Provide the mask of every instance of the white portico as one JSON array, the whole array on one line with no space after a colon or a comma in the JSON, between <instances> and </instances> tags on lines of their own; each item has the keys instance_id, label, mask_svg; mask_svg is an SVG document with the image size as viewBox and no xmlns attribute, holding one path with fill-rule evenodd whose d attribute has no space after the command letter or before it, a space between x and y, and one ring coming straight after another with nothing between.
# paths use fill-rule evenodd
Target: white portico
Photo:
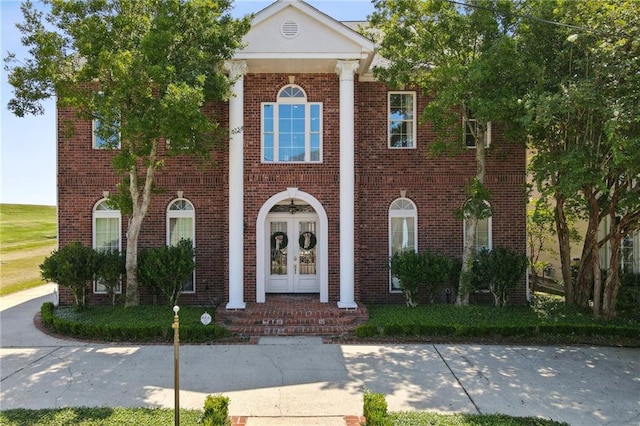
<instances>
[{"instance_id":1,"label":"white portico","mask_svg":"<svg viewBox=\"0 0 640 426\"><path fill-rule=\"evenodd\" d=\"M326 234L329 226L323 207L312 195L293 188L281 188L279 193L263 195L265 203L256 221L256 265L244 265L244 249L243 238L231 237L244 234L245 220L254 221L244 214L244 142L242 129L244 124L244 75L267 73L305 74L316 73L336 73L339 80L339 141L340 145L339 192L340 217L339 221L340 297L339 308L355 308L354 279L354 222L355 218L354 195L355 184L354 159L354 95L355 73L361 76L368 73L374 54L374 44L353 30L301 1L295 0L279 0L255 15L251 29L244 39L245 45L226 66L234 82L229 103L229 126L232 130L229 151L229 298L226 309L244 309L244 268L256 268L256 302L265 302L265 288L269 288L265 270L266 231L268 211L278 203L295 198L311 207L318 227L318 267L319 297L322 302L328 302L328 260Z\"/></svg>"}]
</instances>

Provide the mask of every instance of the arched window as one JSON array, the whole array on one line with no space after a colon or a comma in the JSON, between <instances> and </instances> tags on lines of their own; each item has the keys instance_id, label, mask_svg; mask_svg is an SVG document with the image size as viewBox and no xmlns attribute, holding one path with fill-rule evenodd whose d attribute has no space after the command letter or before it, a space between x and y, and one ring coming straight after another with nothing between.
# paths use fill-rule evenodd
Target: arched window
<instances>
[{"instance_id":1,"label":"arched window","mask_svg":"<svg viewBox=\"0 0 640 426\"><path fill-rule=\"evenodd\" d=\"M483 249L492 250L492 216L484 219L479 219L477 223L476 231L475 236L475 243L476 253L480 252ZM468 224L466 218L463 222L463 241L465 237ZM485 201L486 206L490 209L490 204Z\"/></svg>"},{"instance_id":2,"label":"arched window","mask_svg":"<svg viewBox=\"0 0 640 426\"><path fill-rule=\"evenodd\" d=\"M280 90L276 102L266 102L262 104L262 161L266 163L289 162L314 162L318 163L322 161L322 103L307 101L307 96L303 89L295 85L287 85Z\"/></svg>"},{"instance_id":3,"label":"arched window","mask_svg":"<svg viewBox=\"0 0 640 426\"><path fill-rule=\"evenodd\" d=\"M177 199L170 203L167 210L167 245L171 246L176 244L183 239L191 241L195 249L195 210L191 202L185 199ZM195 270L194 274L189 281L184 283L183 288L183 292L191 293L195 291Z\"/></svg>"},{"instance_id":4,"label":"arched window","mask_svg":"<svg viewBox=\"0 0 640 426\"><path fill-rule=\"evenodd\" d=\"M395 253L405 250L410 250L417 251L417 210L415 205L410 199L404 198L398 198L391 203L389 210L389 254L391 258ZM398 280L390 275L390 291L393 292L401 291L400 285Z\"/></svg>"},{"instance_id":5,"label":"arched window","mask_svg":"<svg viewBox=\"0 0 640 426\"><path fill-rule=\"evenodd\" d=\"M93 209L93 230L92 234L93 244L93 248L97 251L101 251L114 250L121 251L121 212L108 203L106 199L102 199L96 203ZM94 293L107 293L107 288L98 281L94 281ZM121 287L116 290L119 294L121 291Z\"/></svg>"}]
</instances>

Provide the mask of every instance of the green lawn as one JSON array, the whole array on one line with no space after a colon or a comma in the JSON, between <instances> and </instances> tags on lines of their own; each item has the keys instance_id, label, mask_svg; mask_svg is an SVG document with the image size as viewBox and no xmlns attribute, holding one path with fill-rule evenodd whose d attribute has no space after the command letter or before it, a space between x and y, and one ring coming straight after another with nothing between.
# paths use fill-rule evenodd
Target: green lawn
<instances>
[{"instance_id":1,"label":"green lawn","mask_svg":"<svg viewBox=\"0 0 640 426\"><path fill-rule=\"evenodd\" d=\"M56 207L52 206L43 206L8 204L0 204L0 296L44 284L40 276L39 266L42 262L57 246L57 230Z\"/></svg>"}]
</instances>

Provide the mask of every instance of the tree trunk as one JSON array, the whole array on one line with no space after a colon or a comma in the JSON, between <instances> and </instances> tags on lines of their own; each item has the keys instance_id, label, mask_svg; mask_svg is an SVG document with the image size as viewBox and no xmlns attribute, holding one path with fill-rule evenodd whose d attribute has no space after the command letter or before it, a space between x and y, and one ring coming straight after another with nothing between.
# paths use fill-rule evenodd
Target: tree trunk
<instances>
[{"instance_id":1,"label":"tree trunk","mask_svg":"<svg viewBox=\"0 0 640 426\"><path fill-rule=\"evenodd\" d=\"M555 201L554 214L559 246L559 252L561 264L562 276L564 282L565 292L565 303L568 305L575 305L573 280L571 270L571 251L569 235L569 229L564 211L564 204L565 200L564 196L556 192L554 197Z\"/></svg>"},{"instance_id":2,"label":"tree trunk","mask_svg":"<svg viewBox=\"0 0 640 426\"><path fill-rule=\"evenodd\" d=\"M597 235L600 219L600 208L597 200L591 188L584 188L583 191L588 198L589 215L580 267L576 278L575 287L575 293L577 305L587 308L591 299L594 301L594 316L596 313L595 307L596 299L598 304L597 311L599 316L601 287L600 274L598 245L597 240Z\"/></svg>"},{"instance_id":3,"label":"tree trunk","mask_svg":"<svg viewBox=\"0 0 640 426\"><path fill-rule=\"evenodd\" d=\"M475 239L478 219L476 215L472 215L466 219L467 223L467 227L464 232L464 246L462 260L462 266L459 283L458 293L456 301L456 305L460 306L469 304L471 269L476 252ZM476 165L477 169L475 178L480 185L484 185L485 171L485 148L484 144L486 123L477 126L477 131L475 140L476 144L475 150L476 152ZM463 109L463 117L466 123L468 123L468 115L465 107Z\"/></svg>"},{"instance_id":4,"label":"tree trunk","mask_svg":"<svg viewBox=\"0 0 640 426\"><path fill-rule=\"evenodd\" d=\"M620 251L622 239L622 235L618 228L618 226L615 222L615 215L613 215L609 231L610 237L609 239L611 252L611 256L609 262L609 272L605 283L602 307L602 315L607 319L613 318L617 315L616 308L617 298L620 287L620 276L619 271Z\"/></svg>"},{"instance_id":5,"label":"tree trunk","mask_svg":"<svg viewBox=\"0 0 640 426\"><path fill-rule=\"evenodd\" d=\"M129 175L130 180L129 189L132 200L132 213L129 219L126 235L127 239L126 266L125 264L127 284L126 288L125 307L140 306L140 296L138 279L137 275L138 263L138 240L141 227L151 201L151 192L153 185L154 174L157 163L157 149L158 143L156 139L152 145L152 149L148 159L144 184L141 194L139 187L137 165L133 165L130 170Z\"/></svg>"}]
</instances>

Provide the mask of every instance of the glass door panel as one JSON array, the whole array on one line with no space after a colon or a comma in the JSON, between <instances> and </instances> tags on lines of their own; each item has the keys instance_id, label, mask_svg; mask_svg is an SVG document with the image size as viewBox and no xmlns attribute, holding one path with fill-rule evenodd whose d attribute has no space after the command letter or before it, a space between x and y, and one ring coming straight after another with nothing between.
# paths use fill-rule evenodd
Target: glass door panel
<instances>
[{"instance_id":1,"label":"glass door panel","mask_svg":"<svg viewBox=\"0 0 640 426\"><path fill-rule=\"evenodd\" d=\"M288 273L287 267L288 263L287 252L288 245L287 222L271 222L270 226L271 254L271 266L270 271L271 275L287 275Z\"/></svg>"},{"instance_id":2,"label":"glass door panel","mask_svg":"<svg viewBox=\"0 0 640 426\"><path fill-rule=\"evenodd\" d=\"M300 221L298 225L299 236L298 240L299 248L299 273L302 275L316 275L316 247L317 243L316 228L316 223L309 221Z\"/></svg>"}]
</instances>

